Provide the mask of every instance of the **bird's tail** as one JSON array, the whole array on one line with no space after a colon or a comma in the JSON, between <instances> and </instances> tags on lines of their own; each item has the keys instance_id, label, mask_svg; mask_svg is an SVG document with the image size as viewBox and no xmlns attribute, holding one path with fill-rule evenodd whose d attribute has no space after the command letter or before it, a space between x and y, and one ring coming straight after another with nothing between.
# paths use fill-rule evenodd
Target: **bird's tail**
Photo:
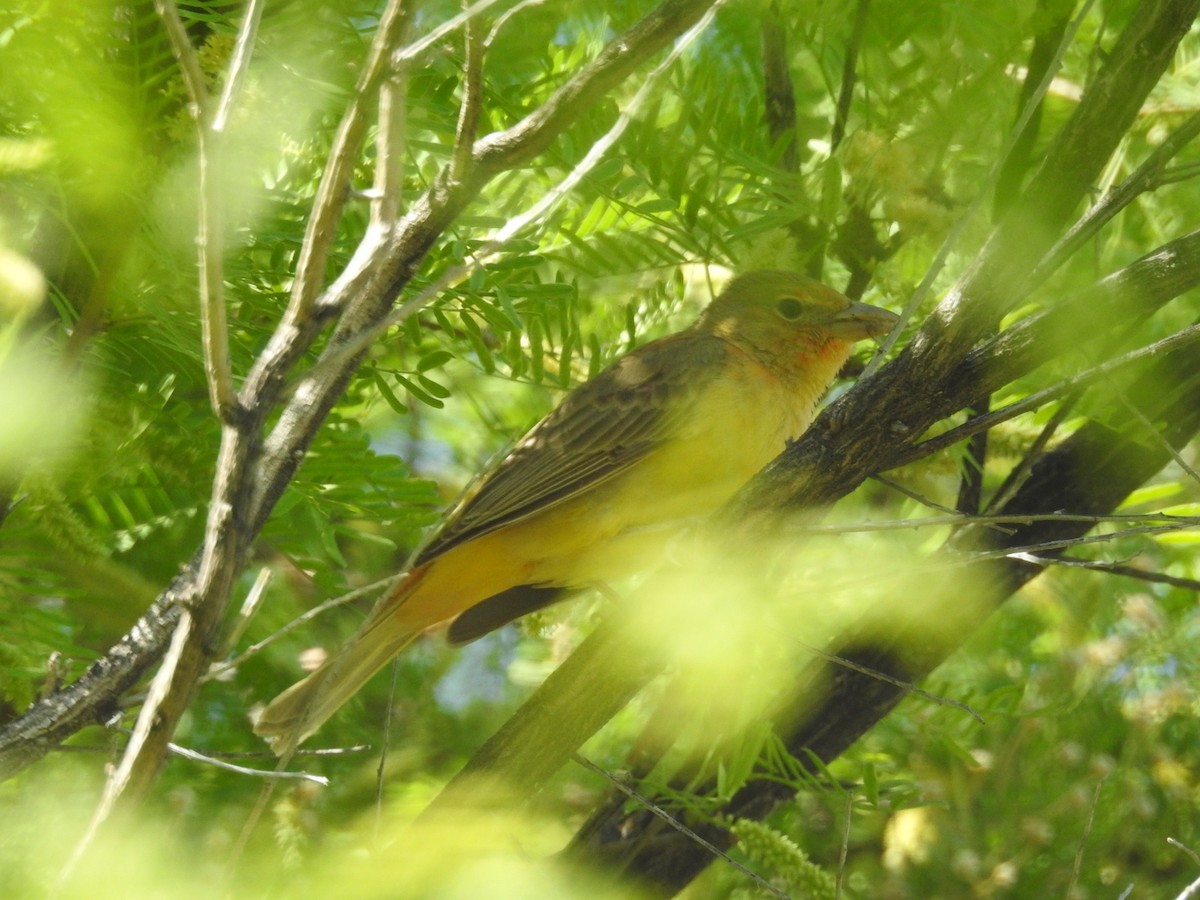
<instances>
[{"instance_id":1,"label":"bird's tail","mask_svg":"<svg viewBox=\"0 0 1200 900\"><path fill-rule=\"evenodd\" d=\"M408 620L396 614L396 607L409 597L424 571L417 569L397 588L377 605L359 631L318 669L274 698L263 710L254 726L255 733L267 740L278 757L292 753L300 743L307 739L374 675L433 622Z\"/></svg>"}]
</instances>

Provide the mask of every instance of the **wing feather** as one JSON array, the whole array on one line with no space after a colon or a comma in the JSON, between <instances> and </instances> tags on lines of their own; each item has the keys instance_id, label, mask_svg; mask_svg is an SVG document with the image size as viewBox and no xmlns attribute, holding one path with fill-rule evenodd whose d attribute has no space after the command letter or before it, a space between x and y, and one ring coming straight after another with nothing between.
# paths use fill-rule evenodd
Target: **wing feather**
<instances>
[{"instance_id":1,"label":"wing feather","mask_svg":"<svg viewBox=\"0 0 1200 900\"><path fill-rule=\"evenodd\" d=\"M716 372L727 351L724 340L691 330L659 340L627 354L589 381L572 391L560 405L530 430L498 464L484 473L450 512L413 562L418 565L460 544L572 498L616 476L666 442L680 436L691 401Z\"/></svg>"}]
</instances>

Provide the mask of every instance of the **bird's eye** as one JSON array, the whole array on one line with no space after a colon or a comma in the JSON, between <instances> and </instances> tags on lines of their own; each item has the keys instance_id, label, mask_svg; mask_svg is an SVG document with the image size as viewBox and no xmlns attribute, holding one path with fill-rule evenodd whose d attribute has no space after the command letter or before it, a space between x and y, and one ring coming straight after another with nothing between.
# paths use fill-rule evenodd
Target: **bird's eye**
<instances>
[{"instance_id":1,"label":"bird's eye","mask_svg":"<svg viewBox=\"0 0 1200 900\"><path fill-rule=\"evenodd\" d=\"M798 300L791 297L783 297L777 303L777 310L785 319L792 320L800 318L804 312L804 305Z\"/></svg>"}]
</instances>

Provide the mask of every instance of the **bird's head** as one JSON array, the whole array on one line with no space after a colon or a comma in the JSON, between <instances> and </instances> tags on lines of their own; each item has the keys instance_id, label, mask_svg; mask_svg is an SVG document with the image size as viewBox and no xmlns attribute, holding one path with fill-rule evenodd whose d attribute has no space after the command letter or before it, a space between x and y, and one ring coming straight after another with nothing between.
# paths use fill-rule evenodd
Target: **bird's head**
<instances>
[{"instance_id":1,"label":"bird's head","mask_svg":"<svg viewBox=\"0 0 1200 900\"><path fill-rule=\"evenodd\" d=\"M773 359L836 356L843 362L853 342L886 334L897 321L897 316L887 310L851 300L835 290L807 276L783 270L759 270L742 275L732 280L704 312L697 323L697 329L708 331L758 355Z\"/></svg>"}]
</instances>

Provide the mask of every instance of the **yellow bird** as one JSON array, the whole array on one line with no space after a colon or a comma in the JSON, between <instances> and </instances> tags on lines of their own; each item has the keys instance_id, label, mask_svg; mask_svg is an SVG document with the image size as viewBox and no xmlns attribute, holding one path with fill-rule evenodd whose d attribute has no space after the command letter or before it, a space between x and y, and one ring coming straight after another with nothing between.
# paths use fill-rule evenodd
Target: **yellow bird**
<instances>
[{"instance_id":1,"label":"yellow bird","mask_svg":"<svg viewBox=\"0 0 1200 900\"><path fill-rule=\"evenodd\" d=\"M576 389L522 438L509 454L472 484L413 560L409 575L378 602L359 631L319 669L275 698L261 714L254 729L282 756L308 737L391 658L428 628L449 621L448 638L453 645L468 642L572 592L650 568L660 559L667 541L698 517L714 511L806 429L821 396L845 362L855 342L884 334L897 322L893 313L849 299L815 280L787 271L761 270L736 277L688 329L637 348Z\"/></svg>"}]
</instances>

